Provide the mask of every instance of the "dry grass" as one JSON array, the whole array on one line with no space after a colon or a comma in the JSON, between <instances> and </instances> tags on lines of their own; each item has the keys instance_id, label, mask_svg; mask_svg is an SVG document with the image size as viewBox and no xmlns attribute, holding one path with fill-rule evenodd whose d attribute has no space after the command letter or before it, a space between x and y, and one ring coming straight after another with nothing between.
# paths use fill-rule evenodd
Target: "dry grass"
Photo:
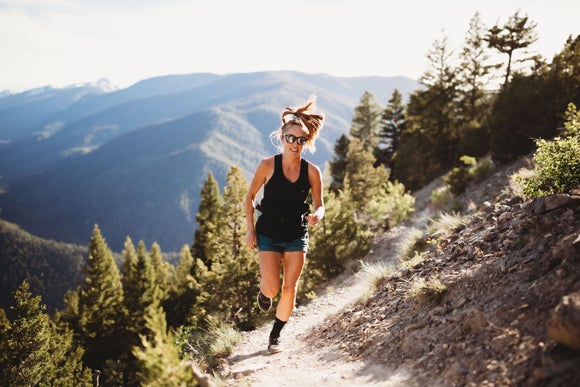
<instances>
[{"instance_id":1,"label":"dry grass","mask_svg":"<svg viewBox=\"0 0 580 387\"><path fill-rule=\"evenodd\" d=\"M416 278L411 284L409 290L409 294L414 298L421 302L426 302L431 301L436 303L440 302L443 296L447 291L447 288L439 279L435 278L426 279L422 278Z\"/></svg>"}]
</instances>

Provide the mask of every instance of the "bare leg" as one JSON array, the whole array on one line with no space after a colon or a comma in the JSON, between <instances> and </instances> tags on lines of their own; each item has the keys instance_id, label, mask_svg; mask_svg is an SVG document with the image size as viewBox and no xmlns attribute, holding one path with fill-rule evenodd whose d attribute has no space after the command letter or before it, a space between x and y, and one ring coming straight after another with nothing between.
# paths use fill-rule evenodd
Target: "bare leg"
<instances>
[{"instance_id":1,"label":"bare leg","mask_svg":"<svg viewBox=\"0 0 580 387\"><path fill-rule=\"evenodd\" d=\"M282 259L284 267L284 271L281 296L277 306L276 315L277 318L282 321L288 321L293 311L295 303L299 278L300 278L305 262L306 252L299 251L297 252L285 252Z\"/></svg>"},{"instance_id":2,"label":"bare leg","mask_svg":"<svg viewBox=\"0 0 580 387\"><path fill-rule=\"evenodd\" d=\"M280 288L280 272L283 253L281 253L270 251L261 251L258 253L259 259L259 265L261 278L260 287L261 292L266 296L270 298L274 298L277 295Z\"/></svg>"}]
</instances>

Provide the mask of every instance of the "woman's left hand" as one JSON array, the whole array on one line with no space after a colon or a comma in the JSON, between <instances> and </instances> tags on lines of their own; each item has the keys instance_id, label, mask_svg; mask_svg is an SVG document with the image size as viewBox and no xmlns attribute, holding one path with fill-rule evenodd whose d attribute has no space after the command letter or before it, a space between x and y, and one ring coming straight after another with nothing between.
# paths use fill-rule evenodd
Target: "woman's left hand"
<instances>
[{"instance_id":1,"label":"woman's left hand","mask_svg":"<svg viewBox=\"0 0 580 387\"><path fill-rule=\"evenodd\" d=\"M307 215L307 219L310 226L315 227L319 222L321 218L316 213L312 213L312 214Z\"/></svg>"}]
</instances>

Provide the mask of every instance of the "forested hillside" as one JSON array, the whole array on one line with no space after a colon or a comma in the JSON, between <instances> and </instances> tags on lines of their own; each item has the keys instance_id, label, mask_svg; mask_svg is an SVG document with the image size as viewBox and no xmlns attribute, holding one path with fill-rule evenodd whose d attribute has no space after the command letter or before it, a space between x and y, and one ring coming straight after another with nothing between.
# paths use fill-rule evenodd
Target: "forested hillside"
<instances>
[{"instance_id":1,"label":"forested hillside","mask_svg":"<svg viewBox=\"0 0 580 387\"><path fill-rule=\"evenodd\" d=\"M42 295L43 300L49 307L50 312L63 307L65 293L81 284L84 277L83 270L86 260L87 250L85 246L73 245L44 239L31 235L14 224L0 220L0 307L8 311L13 299L12 295L22 281L27 280L33 293Z\"/></svg>"}]
</instances>

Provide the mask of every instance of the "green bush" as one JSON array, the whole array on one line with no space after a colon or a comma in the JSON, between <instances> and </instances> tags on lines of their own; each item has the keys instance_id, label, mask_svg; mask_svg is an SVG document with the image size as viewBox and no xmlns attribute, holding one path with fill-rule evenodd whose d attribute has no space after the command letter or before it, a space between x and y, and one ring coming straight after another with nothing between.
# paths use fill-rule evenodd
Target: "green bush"
<instances>
[{"instance_id":1,"label":"green bush","mask_svg":"<svg viewBox=\"0 0 580 387\"><path fill-rule=\"evenodd\" d=\"M463 165L453 168L450 172L443 176L443 180L447 185L451 193L456 196L461 194L466 190L470 182L474 181L478 182L490 176L493 171L493 163L487 158L479 162L472 156L465 155L460 158Z\"/></svg>"},{"instance_id":2,"label":"green bush","mask_svg":"<svg viewBox=\"0 0 580 387\"><path fill-rule=\"evenodd\" d=\"M471 170L476 163L476 159L472 157L464 155L459 159L462 161L463 165L454 168L448 173L443 177L443 181L449 186L449 190L455 195L459 195L465 191L469 183L472 179L472 175Z\"/></svg>"},{"instance_id":3,"label":"green bush","mask_svg":"<svg viewBox=\"0 0 580 387\"><path fill-rule=\"evenodd\" d=\"M522 192L525 197L538 197L558 193L564 193L577 186L580 185L580 129L580 115L573 104L570 104L566 113L567 120L564 125L567 130L565 134L570 137L557 137L550 141L541 139L535 140L537 149L533 157L535 165L534 175L528 177L516 177L516 180L522 183L523 187Z\"/></svg>"},{"instance_id":4,"label":"green bush","mask_svg":"<svg viewBox=\"0 0 580 387\"><path fill-rule=\"evenodd\" d=\"M564 138L557 137L552 141L543 140L541 139L536 141L537 149L533 157L535 164L535 173L532 177L516 179L523 184L523 188L522 192L525 197L538 197L558 193L564 193L580 184L580 136L576 136Z\"/></svg>"}]
</instances>

